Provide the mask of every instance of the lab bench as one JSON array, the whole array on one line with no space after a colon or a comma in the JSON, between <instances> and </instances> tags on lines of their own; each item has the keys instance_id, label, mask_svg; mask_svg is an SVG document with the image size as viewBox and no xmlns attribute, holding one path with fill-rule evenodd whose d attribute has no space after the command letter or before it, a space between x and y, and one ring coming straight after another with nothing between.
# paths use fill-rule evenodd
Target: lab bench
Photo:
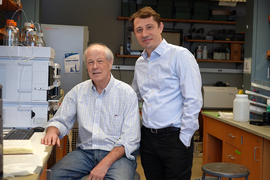
<instances>
[{"instance_id":1,"label":"lab bench","mask_svg":"<svg viewBox=\"0 0 270 180\"><path fill-rule=\"evenodd\" d=\"M270 160L270 126L257 126L249 124L249 122L238 122L231 119L222 118L218 116L218 111L202 111L203 121L203 164L215 162L223 162L240 164L246 166L250 171L249 179L253 180L268 180L270 176Z\"/></svg>"}]
</instances>

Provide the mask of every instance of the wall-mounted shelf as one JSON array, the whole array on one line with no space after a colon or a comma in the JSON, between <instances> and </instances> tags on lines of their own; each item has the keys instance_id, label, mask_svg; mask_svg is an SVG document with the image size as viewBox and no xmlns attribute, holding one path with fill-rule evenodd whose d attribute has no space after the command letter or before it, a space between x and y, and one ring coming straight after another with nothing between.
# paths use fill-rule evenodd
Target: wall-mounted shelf
<instances>
[{"instance_id":1,"label":"wall-mounted shelf","mask_svg":"<svg viewBox=\"0 0 270 180\"><path fill-rule=\"evenodd\" d=\"M188 23L194 23L209 24L223 24L232 25L236 25L236 22L230 21L217 21L201 20L192 20L176 19L161 19L162 22L173 22ZM130 17L117 17L117 20L129 20Z\"/></svg>"},{"instance_id":2,"label":"wall-mounted shelf","mask_svg":"<svg viewBox=\"0 0 270 180\"><path fill-rule=\"evenodd\" d=\"M141 56L137 55L120 55L117 51L116 56L116 57L123 58L137 58Z\"/></svg>"},{"instance_id":3,"label":"wall-mounted shelf","mask_svg":"<svg viewBox=\"0 0 270 180\"><path fill-rule=\"evenodd\" d=\"M200 68L200 72L203 73L223 73L238 74L242 74L243 72L243 70L241 69L225 69L209 68ZM112 68L112 70L124 70L133 71L135 68L135 66L119 65L113 65Z\"/></svg>"},{"instance_id":4,"label":"wall-mounted shelf","mask_svg":"<svg viewBox=\"0 0 270 180\"><path fill-rule=\"evenodd\" d=\"M185 41L188 42L195 42L210 43L226 43L233 44L231 43L236 44L243 44L246 42L242 41L233 41L219 40L207 40L193 39L188 39L188 37L185 37Z\"/></svg>"},{"instance_id":5,"label":"wall-mounted shelf","mask_svg":"<svg viewBox=\"0 0 270 180\"><path fill-rule=\"evenodd\" d=\"M0 9L4 11L15 11L19 9L22 9L22 5L20 6L16 4L16 3L11 0L2 0L2 4L0 5Z\"/></svg>"},{"instance_id":6,"label":"wall-mounted shelf","mask_svg":"<svg viewBox=\"0 0 270 180\"><path fill-rule=\"evenodd\" d=\"M242 63L245 61L240 61L224 60L220 60L204 59L197 59L197 62L205 62L220 63ZM123 58L138 58L141 56L137 55L120 55L117 53L116 52L116 57Z\"/></svg>"}]
</instances>

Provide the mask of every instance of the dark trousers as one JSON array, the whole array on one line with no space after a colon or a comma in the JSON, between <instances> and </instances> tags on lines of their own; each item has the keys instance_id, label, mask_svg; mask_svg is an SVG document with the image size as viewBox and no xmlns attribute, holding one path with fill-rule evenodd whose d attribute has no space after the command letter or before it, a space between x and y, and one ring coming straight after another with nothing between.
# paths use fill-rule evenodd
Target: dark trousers
<instances>
[{"instance_id":1,"label":"dark trousers","mask_svg":"<svg viewBox=\"0 0 270 180\"><path fill-rule=\"evenodd\" d=\"M193 159L193 145L194 147L193 137L191 141L191 146L188 148L180 141L179 136L179 132L175 131L166 133L157 134L153 133L148 129L147 130L143 125L141 133L141 139L140 148L141 160L145 175L147 180L190 180L191 176L191 171Z\"/></svg>"}]
</instances>

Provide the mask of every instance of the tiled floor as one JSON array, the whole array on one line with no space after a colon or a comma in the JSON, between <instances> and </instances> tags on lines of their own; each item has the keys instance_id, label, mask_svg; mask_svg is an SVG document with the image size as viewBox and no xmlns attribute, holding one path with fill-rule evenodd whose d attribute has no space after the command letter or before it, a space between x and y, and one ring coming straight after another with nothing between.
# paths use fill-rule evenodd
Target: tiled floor
<instances>
[{"instance_id":1,"label":"tiled floor","mask_svg":"<svg viewBox=\"0 0 270 180\"><path fill-rule=\"evenodd\" d=\"M201 177L202 175L201 167L202 165L202 156L197 156L199 157L194 157L193 162L192 173L191 180L194 180ZM137 168L137 172L140 174L141 180L146 180L145 176L144 175L143 169L141 165L141 161L140 156L137 156L137 164L138 164Z\"/></svg>"}]
</instances>

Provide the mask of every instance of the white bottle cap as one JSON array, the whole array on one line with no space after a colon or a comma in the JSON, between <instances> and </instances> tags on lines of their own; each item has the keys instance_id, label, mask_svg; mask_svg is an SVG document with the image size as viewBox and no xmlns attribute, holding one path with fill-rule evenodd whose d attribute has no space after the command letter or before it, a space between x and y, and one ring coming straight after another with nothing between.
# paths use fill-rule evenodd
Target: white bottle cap
<instances>
[{"instance_id":1,"label":"white bottle cap","mask_svg":"<svg viewBox=\"0 0 270 180\"><path fill-rule=\"evenodd\" d=\"M31 23L30 22L26 22L25 21L24 26L31 26Z\"/></svg>"},{"instance_id":2,"label":"white bottle cap","mask_svg":"<svg viewBox=\"0 0 270 180\"><path fill-rule=\"evenodd\" d=\"M37 36L43 36L43 33L37 33Z\"/></svg>"},{"instance_id":3,"label":"white bottle cap","mask_svg":"<svg viewBox=\"0 0 270 180\"><path fill-rule=\"evenodd\" d=\"M30 31L31 36L32 35L36 35L36 31Z\"/></svg>"}]
</instances>

